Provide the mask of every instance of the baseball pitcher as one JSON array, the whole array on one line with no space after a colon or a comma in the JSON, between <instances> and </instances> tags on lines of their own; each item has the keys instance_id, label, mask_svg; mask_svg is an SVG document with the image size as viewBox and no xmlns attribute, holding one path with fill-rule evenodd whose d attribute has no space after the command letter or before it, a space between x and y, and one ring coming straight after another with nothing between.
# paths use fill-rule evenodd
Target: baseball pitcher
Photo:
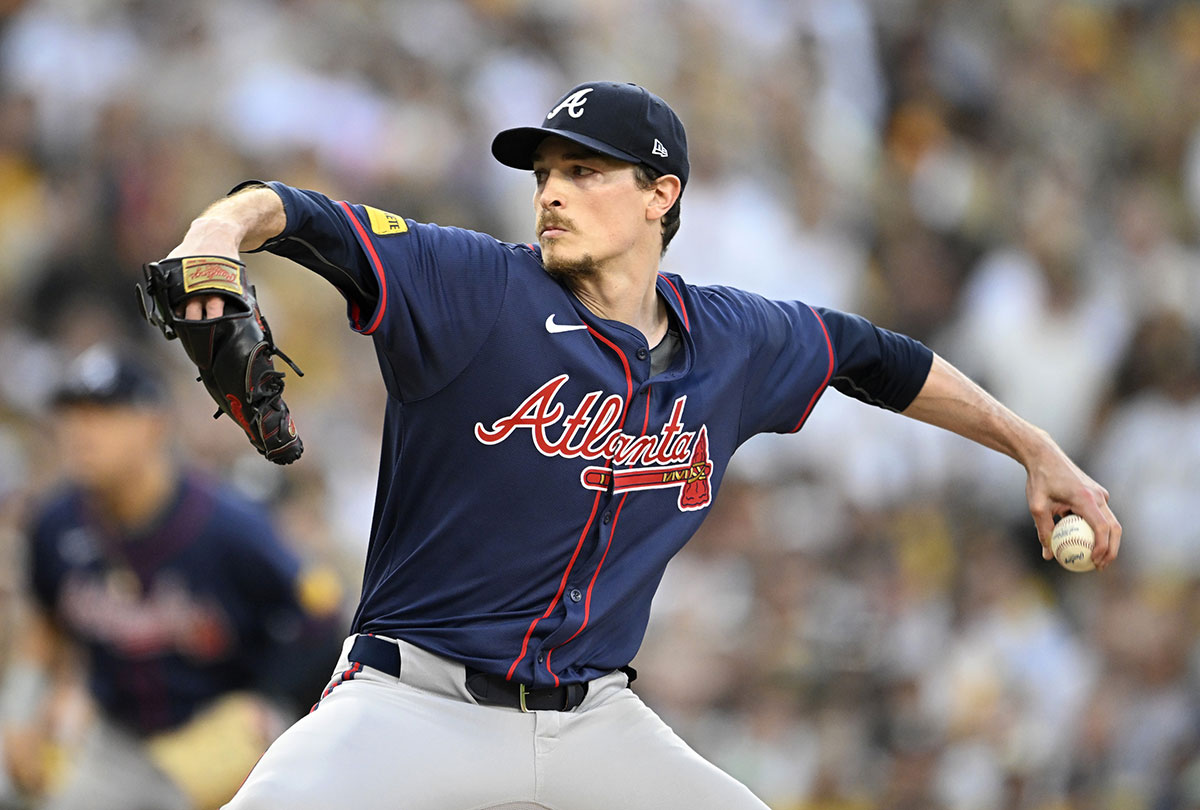
<instances>
[{"instance_id":1,"label":"baseball pitcher","mask_svg":"<svg viewBox=\"0 0 1200 810\"><path fill-rule=\"evenodd\" d=\"M170 256L147 267L147 315L204 362L223 355L238 373L213 372L209 390L269 459L286 462L296 455L296 426L286 414L265 328L243 343L262 351L226 351L231 317L259 328L240 253L265 249L323 275L347 300L349 325L373 341L388 398L374 517L359 606L341 660L315 709L272 744L228 809L347 807L414 810L478 810L482 808L746 810L765 807L748 789L696 754L628 688L655 591L668 562L692 536L712 506L734 450L756 433L796 433L828 389L952 430L1013 457L1028 469L1028 500L1044 547L1056 513L1077 512L1096 529L1095 562L1104 568L1117 556L1120 532L1103 489L1079 470L1046 434L1014 415L921 344L849 314L795 301L774 301L734 287L700 287L658 268L677 226L690 168L684 127L665 101L637 85L589 81L561 96L538 125L503 131L491 146L500 163L531 173L536 242L513 245L470 230L416 222L399 214L274 182L247 182L199 216Z\"/></svg>"}]
</instances>

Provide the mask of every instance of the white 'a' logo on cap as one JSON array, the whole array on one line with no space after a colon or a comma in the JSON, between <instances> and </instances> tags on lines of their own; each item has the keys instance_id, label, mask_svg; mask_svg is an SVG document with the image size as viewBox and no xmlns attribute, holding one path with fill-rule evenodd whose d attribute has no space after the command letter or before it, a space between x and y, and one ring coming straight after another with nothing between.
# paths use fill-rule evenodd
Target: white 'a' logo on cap
<instances>
[{"instance_id":1,"label":"white 'a' logo on cap","mask_svg":"<svg viewBox=\"0 0 1200 810\"><path fill-rule=\"evenodd\" d=\"M554 118L560 112L565 108L571 118L579 118L584 114L583 106L588 100L584 97L594 89L589 87L580 90L568 96L564 99L546 116L547 120Z\"/></svg>"},{"instance_id":2,"label":"white 'a' logo on cap","mask_svg":"<svg viewBox=\"0 0 1200 810\"><path fill-rule=\"evenodd\" d=\"M669 156L667 150L660 140L655 139L651 150L653 155L661 156L665 158Z\"/></svg>"}]
</instances>

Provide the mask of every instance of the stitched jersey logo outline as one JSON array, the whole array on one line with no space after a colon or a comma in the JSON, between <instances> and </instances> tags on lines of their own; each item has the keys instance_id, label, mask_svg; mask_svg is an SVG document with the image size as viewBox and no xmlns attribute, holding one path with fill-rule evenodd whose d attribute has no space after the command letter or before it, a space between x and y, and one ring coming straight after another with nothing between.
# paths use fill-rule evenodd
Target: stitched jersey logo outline
<instances>
[{"instance_id":1,"label":"stitched jersey logo outline","mask_svg":"<svg viewBox=\"0 0 1200 810\"><path fill-rule=\"evenodd\" d=\"M552 312L547 318L545 324L546 332L554 334L587 329L586 324L559 324L554 321L555 316Z\"/></svg>"},{"instance_id":2,"label":"stitched jersey logo outline","mask_svg":"<svg viewBox=\"0 0 1200 810\"><path fill-rule=\"evenodd\" d=\"M563 99L545 118L549 121L565 108L569 116L576 119L581 117L584 113L583 106L588 100L584 97L594 89L589 87L580 90Z\"/></svg>"}]
</instances>

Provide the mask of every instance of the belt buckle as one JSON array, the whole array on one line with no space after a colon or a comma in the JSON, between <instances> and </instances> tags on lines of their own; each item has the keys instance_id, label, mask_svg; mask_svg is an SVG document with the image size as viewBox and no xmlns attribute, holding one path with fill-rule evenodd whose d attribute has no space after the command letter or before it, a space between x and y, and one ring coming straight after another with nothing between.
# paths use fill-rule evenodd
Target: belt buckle
<instances>
[{"instance_id":1,"label":"belt buckle","mask_svg":"<svg viewBox=\"0 0 1200 810\"><path fill-rule=\"evenodd\" d=\"M519 683L519 707L521 712L525 713L529 713L526 702L526 698L528 691L527 686L523 683Z\"/></svg>"}]
</instances>

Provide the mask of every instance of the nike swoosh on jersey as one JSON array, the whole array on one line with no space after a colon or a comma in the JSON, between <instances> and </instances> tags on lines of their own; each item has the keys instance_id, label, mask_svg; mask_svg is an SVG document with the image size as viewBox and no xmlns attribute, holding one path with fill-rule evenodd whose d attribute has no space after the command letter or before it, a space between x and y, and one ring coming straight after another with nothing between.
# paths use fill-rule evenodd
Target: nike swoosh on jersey
<instances>
[{"instance_id":1,"label":"nike swoosh on jersey","mask_svg":"<svg viewBox=\"0 0 1200 810\"><path fill-rule=\"evenodd\" d=\"M550 314L545 323L546 331L552 334L587 329L586 324L557 324L554 320L554 314Z\"/></svg>"}]
</instances>

